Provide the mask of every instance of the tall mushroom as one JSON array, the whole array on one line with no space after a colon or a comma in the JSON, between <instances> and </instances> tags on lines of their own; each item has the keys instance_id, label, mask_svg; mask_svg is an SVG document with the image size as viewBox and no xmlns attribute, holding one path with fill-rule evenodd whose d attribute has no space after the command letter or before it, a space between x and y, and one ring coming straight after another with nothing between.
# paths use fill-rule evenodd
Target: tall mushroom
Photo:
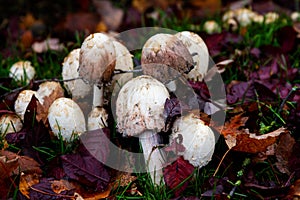
<instances>
[{"instance_id":1,"label":"tall mushroom","mask_svg":"<svg viewBox=\"0 0 300 200\"><path fill-rule=\"evenodd\" d=\"M173 125L172 130L172 134L170 135L170 139L171 143L176 142L176 138L182 138L182 144L185 149L183 152L179 152L178 154L183 156L185 160L188 160L190 164L191 164L195 167L202 167L206 165L211 159L214 151L215 145L215 137L214 133L210 127L204 124L204 123L199 117L192 113L181 117L176 120Z\"/></svg>"},{"instance_id":2,"label":"tall mushroom","mask_svg":"<svg viewBox=\"0 0 300 200\"><path fill-rule=\"evenodd\" d=\"M64 60L62 64L62 76L63 80L72 79L78 78L79 76L78 70L79 66L80 48L79 48L72 50ZM70 81L66 81L65 80L64 85L68 92L71 93L73 99L78 99L83 98L87 95L88 95L91 90L92 87L81 79L77 79L75 80Z\"/></svg>"},{"instance_id":3,"label":"tall mushroom","mask_svg":"<svg viewBox=\"0 0 300 200\"><path fill-rule=\"evenodd\" d=\"M193 59L187 48L179 38L173 35L169 34L164 34L160 33L153 36L148 39L144 45L142 51L141 63L144 74L152 76L162 82L167 83L178 77L178 74L186 76L194 66Z\"/></svg>"},{"instance_id":4,"label":"tall mushroom","mask_svg":"<svg viewBox=\"0 0 300 200\"><path fill-rule=\"evenodd\" d=\"M117 98L116 105L117 124L118 130L126 136L138 136L142 147L147 169L149 170L153 183L158 184L160 183L162 176L162 164L164 159L162 153L159 149L155 148L159 143L157 132L163 129L165 125L163 115L165 100L170 97L168 91L162 83L150 76L143 75L135 78L127 82L121 89Z\"/></svg>"},{"instance_id":5,"label":"tall mushroom","mask_svg":"<svg viewBox=\"0 0 300 200\"><path fill-rule=\"evenodd\" d=\"M93 107L98 107L96 106L103 107L103 84L110 81L114 71L115 67L115 61L116 57L115 48L112 41L110 37L103 33L95 33L88 36L84 41L80 49L79 67L78 70L80 76L85 81L94 86L93 103Z\"/></svg>"},{"instance_id":6,"label":"tall mushroom","mask_svg":"<svg viewBox=\"0 0 300 200\"><path fill-rule=\"evenodd\" d=\"M185 31L175 34L176 38L177 37L181 40L188 50L191 55L193 55L193 62L195 66L194 67L187 75L187 78L194 81L202 81L207 72L209 61L209 54L208 49L205 43L199 35L195 33L188 31Z\"/></svg>"}]
</instances>

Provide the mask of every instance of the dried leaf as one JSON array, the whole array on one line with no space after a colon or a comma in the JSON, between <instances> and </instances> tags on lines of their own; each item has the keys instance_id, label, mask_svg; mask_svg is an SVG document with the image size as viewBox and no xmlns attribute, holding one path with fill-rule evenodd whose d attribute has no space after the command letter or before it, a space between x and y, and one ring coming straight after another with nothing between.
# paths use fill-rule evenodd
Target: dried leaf
<instances>
[{"instance_id":1,"label":"dried leaf","mask_svg":"<svg viewBox=\"0 0 300 200\"><path fill-rule=\"evenodd\" d=\"M68 177L79 182L81 184L89 187L95 190L96 191L104 191L107 186L109 182L110 178L108 171L102 163L94 157L93 157L82 145L80 149L79 149L77 154L70 154L64 155L60 157L62 162L63 168Z\"/></svg>"},{"instance_id":2,"label":"dried leaf","mask_svg":"<svg viewBox=\"0 0 300 200\"><path fill-rule=\"evenodd\" d=\"M29 199L30 198L29 195L29 191L31 186L36 184L39 183L39 175L35 173L31 174L28 174L22 173L20 178L19 187L20 192Z\"/></svg>"},{"instance_id":3,"label":"dried leaf","mask_svg":"<svg viewBox=\"0 0 300 200\"><path fill-rule=\"evenodd\" d=\"M297 180L296 180L292 186L291 186L287 196L284 199L288 200L293 199L298 199L300 196L300 179L299 179Z\"/></svg>"},{"instance_id":4,"label":"dried leaf","mask_svg":"<svg viewBox=\"0 0 300 200\"><path fill-rule=\"evenodd\" d=\"M194 169L193 165L191 165L188 161L184 160L182 156L181 155L176 161L164 168L163 172L166 185L172 189L175 189L175 196L179 196L181 193L181 192L185 190L188 185L189 181L190 180L185 180L193 173Z\"/></svg>"},{"instance_id":5,"label":"dried leaf","mask_svg":"<svg viewBox=\"0 0 300 200\"><path fill-rule=\"evenodd\" d=\"M52 178L42 178L39 183L35 184L36 185L31 186L29 195L32 200L50 199L52 200L71 199L75 198L74 197L74 191L75 189L68 181L64 180L56 180ZM56 193L56 192L60 192L61 193ZM54 187L54 192L53 190Z\"/></svg>"},{"instance_id":6,"label":"dried leaf","mask_svg":"<svg viewBox=\"0 0 300 200\"><path fill-rule=\"evenodd\" d=\"M275 151L275 156L276 154L277 161L275 164L277 168L281 173L285 173L290 174L290 172L288 168L288 163L290 156L291 156L294 144L296 143L294 138L290 135L291 134L286 132L283 134L281 134L278 144Z\"/></svg>"}]
</instances>

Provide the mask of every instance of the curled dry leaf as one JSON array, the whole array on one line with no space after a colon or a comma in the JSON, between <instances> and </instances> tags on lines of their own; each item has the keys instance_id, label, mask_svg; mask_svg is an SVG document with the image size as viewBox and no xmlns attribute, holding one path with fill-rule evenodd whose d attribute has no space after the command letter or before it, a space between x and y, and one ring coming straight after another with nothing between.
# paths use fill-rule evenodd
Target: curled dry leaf
<instances>
[{"instance_id":1,"label":"curled dry leaf","mask_svg":"<svg viewBox=\"0 0 300 200\"><path fill-rule=\"evenodd\" d=\"M230 121L225 123L224 127L219 127L217 128L224 137L227 145L230 149L232 148L233 150L238 151L250 153L257 153L266 151L267 147L277 142L277 140L280 134L286 131L286 129L282 127L272 132L265 134L261 135L257 135L254 133L250 133L248 129L244 128L241 127L245 126L245 124L248 119L247 117L243 117L242 114L239 114L232 117Z\"/></svg>"},{"instance_id":2,"label":"curled dry leaf","mask_svg":"<svg viewBox=\"0 0 300 200\"><path fill-rule=\"evenodd\" d=\"M20 178L19 187L20 192L29 199L30 198L29 195L29 191L31 186L39 183L39 175L35 173L32 174L28 174L22 173Z\"/></svg>"}]
</instances>

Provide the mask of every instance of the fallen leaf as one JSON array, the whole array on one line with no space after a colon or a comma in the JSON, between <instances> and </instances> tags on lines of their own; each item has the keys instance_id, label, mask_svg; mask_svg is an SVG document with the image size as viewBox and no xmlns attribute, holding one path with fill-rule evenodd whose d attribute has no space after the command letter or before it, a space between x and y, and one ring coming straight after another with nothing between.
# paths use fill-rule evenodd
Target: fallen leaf
<instances>
[{"instance_id":1,"label":"fallen leaf","mask_svg":"<svg viewBox=\"0 0 300 200\"><path fill-rule=\"evenodd\" d=\"M290 156L291 156L294 144L296 143L294 138L287 132L283 133L285 134L281 134L278 144L275 151L275 154L277 161L275 164L278 170L282 173L290 174L290 172L288 168L288 163Z\"/></svg>"},{"instance_id":2,"label":"fallen leaf","mask_svg":"<svg viewBox=\"0 0 300 200\"><path fill-rule=\"evenodd\" d=\"M96 191L104 191L109 183L110 177L108 171L102 163L88 152L84 146L80 146L82 147L78 149L78 154L67 154L60 157L61 159L63 168L67 176L72 179L77 181L81 184L89 187Z\"/></svg>"},{"instance_id":3,"label":"fallen leaf","mask_svg":"<svg viewBox=\"0 0 300 200\"><path fill-rule=\"evenodd\" d=\"M21 173L19 185L19 189L21 193L29 199L30 198L29 195L29 191L31 186L36 184L39 183L39 175L35 173L29 174Z\"/></svg>"},{"instance_id":4,"label":"fallen leaf","mask_svg":"<svg viewBox=\"0 0 300 200\"><path fill-rule=\"evenodd\" d=\"M185 180L190 177L194 170L194 166L189 163L188 161L184 160L182 156L181 155L178 159L171 164L167 166L163 169L163 173L165 182L168 187L175 190L175 196L177 197L185 190L188 185L190 180Z\"/></svg>"},{"instance_id":5,"label":"fallen leaf","mask_svg":"<svg viewBox=\"0 0 300 200\"><path fill-rule=\"evenodd\" d=\"M45 199L57 200L66 199L73 199L74 197L74 193L75 189L68 181L64 180L56 180L52 178L42 178L39 183L35 184L30 187L30 191L29 193L30 199L36 200ZM56 193L56 192L60 192L61 193Z\"/></svg>"},{"instance_id":6,"label":"fallen leaf","mask_svg":"<svg viewBox=\"0 0 300 200\"><path fill-rule=\"evenodd\" d=\"M299 199L300 195L300 179L299 179L297 180L296 180L292 186L290 188L288 194L284 199L287 200L292 200L292 199L294 200Z\"/></svg>"}]
</instances>

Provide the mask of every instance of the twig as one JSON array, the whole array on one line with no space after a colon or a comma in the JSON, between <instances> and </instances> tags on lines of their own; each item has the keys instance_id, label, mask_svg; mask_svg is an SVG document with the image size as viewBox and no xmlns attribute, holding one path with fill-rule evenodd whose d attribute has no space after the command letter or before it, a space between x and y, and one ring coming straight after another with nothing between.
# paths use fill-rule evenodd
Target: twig
<instances>
[{"instance_id":1,"label":"twig","mask_svg":"<svg viewBox=\"0 0 300 200\"><path fill-rule=\"evenodd\" d=\"M230 147L225 153L222 158L215 171L213 175L213 177L215 177L223 161L231 149Z\"/></svg>"}]
</instances>

